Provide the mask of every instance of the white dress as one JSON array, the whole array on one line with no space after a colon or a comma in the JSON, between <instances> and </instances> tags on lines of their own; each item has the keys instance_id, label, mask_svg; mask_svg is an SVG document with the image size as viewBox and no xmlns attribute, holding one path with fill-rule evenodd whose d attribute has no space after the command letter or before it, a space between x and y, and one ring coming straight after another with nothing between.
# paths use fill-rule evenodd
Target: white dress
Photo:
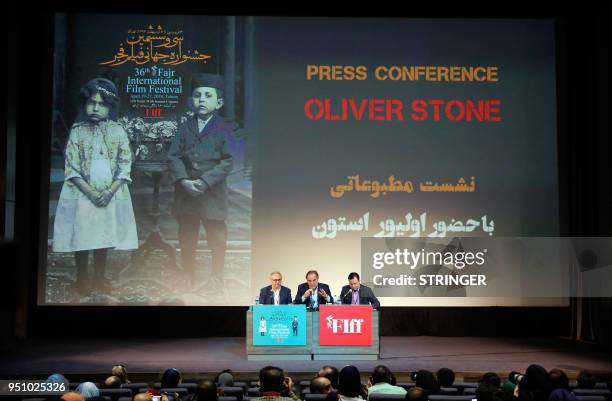
<instances>
[{"instance_id":1,"label":"white dress","mask_svg":"<svg viewBox=\"0 0 612 401\"><path fill-rule=\"evenodd\" d=\"M136 224L130 195L127 183L131 182L130 175L132 156L128 137L122 126L115 122L106 120L97 124L87 123L77 123L72 127L66 150L65 171L65 179L60 195L55 216L53 240L53 250L57 252L67 252L105 248L125 250L138 248ZM121 179L125 181L119 188L106 207L96 207L70 180L75 177L79 177L86 181L94 190L101 191L109 188L114 180Z\"/></svg>"}]
</instances>

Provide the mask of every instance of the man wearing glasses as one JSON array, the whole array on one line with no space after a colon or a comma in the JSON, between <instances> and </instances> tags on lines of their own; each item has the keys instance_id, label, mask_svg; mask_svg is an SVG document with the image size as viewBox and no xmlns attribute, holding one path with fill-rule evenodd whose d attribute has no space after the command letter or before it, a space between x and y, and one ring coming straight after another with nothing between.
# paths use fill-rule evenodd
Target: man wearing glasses
<instances>
[{"instance_id":1,"label":"man wearing glasses","mask_svg":"<svg viewBox=\"0 0 612 401\"><path fill-rule=\"evenodd\" d=\"M277 271L270 273L271 285L265 287L260 290L259 301L260 304L269 305L286 305L292 303L291 292L289 288L282 286L282 274Z\"/></svg>"}]
</instances>

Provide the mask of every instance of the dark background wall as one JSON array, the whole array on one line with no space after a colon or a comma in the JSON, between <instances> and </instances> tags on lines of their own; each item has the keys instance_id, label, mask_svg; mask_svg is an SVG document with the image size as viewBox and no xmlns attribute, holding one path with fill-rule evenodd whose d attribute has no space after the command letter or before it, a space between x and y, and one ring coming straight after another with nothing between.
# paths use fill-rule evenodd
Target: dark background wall
<instances>
[{"instance_id":1,"label":"dark background wall","mask_svg":"<svg viewBox=\"0 0 612 401\"><path fill-rule=\"evenodd\" d=\"M244 336L244 308L168 307L37 307L36 302L37 267L40 255L38 249L40 231L38 217L45 214L46 204L39 201L39 194L46 189L52 85L53 11L131 12L135 13L168 12L166 7L158 10L135 3L129 6L107 2L98 9L55 3L45 9L10 11L7 17L9 31L15 38L9 67L14 72L5 80L8 91L7 123L2 128L2 176L6 177L5 163L7 126L17 124L16 161L15 238L0 245L0 263L2 267L0 319L4 322L0 337L3 342L17 338L123 336ZM558 106L561 218L564 236L612 236L612 186L607 185L612 168L609 133L609 27L604 9L554 8L514 7L479 15L479 8L435 14L417 5L405 17L486 17L555 18L557 29ZM382 335L417 335L566 336L577 336L577 317L582 313L582 339L591 340L610 347L612 343L611 299L584 299L581 305L575 300L566 308L382 308ZM171 11L178 14L195 14L314 15L312 10L212 9L194 5L183 5ZM339 10L320 10L327 15L361 15L394 16L391 11L345 9ZM153 331L113 330L109 322L125 327L137 327L141 324L157 328ZM3 208L7 203L3 179L0 184ZM218 322L214 330L207 324L210 320Z\"/></svg>"}]
</instances>

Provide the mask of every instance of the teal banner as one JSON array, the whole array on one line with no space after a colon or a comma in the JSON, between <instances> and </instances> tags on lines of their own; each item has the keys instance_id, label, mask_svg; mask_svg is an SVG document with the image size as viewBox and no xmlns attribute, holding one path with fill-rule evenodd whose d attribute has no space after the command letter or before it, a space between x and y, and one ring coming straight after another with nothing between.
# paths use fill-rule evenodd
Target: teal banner
<instances>
[{"instance_id":1,"label":"teal banner","mask_svg":"<svg viewBox=\"0 0 612 401\"><path fill-rule=\"evenodd\" d=\"M306 310L305 305L255 305L253 308L253 346L302 346L306 345Z\"/></svg>"}]
</instances>

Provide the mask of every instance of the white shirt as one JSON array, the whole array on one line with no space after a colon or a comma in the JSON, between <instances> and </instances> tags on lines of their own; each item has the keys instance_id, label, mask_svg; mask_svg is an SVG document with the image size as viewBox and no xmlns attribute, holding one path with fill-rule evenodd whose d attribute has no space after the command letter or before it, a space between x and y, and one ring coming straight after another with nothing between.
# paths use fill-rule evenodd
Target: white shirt
<instances>
[{"instance_id":1,"label":"white shirt","mask_svg":"<svg viewBox=\"0 0 612 401\"><path fill-rule=\"evenodd\" d=\"M274 289L272 290L274 294L274 305L279 305L280 303L280 292L281 288L279 288L275 290Z\"/></svg>"},{"instance_id":2,"label":"white shirt","mask_svg":"<svg viewBox=\"0 0 612 401\"><path fill-rule=\"evenodd\" d=\"M201 133L204 129L213 116L213 114L212 114L205 120L203 120L199 117L197 118L198 126L199 133Z\"/></svg>"}]
</instances>

